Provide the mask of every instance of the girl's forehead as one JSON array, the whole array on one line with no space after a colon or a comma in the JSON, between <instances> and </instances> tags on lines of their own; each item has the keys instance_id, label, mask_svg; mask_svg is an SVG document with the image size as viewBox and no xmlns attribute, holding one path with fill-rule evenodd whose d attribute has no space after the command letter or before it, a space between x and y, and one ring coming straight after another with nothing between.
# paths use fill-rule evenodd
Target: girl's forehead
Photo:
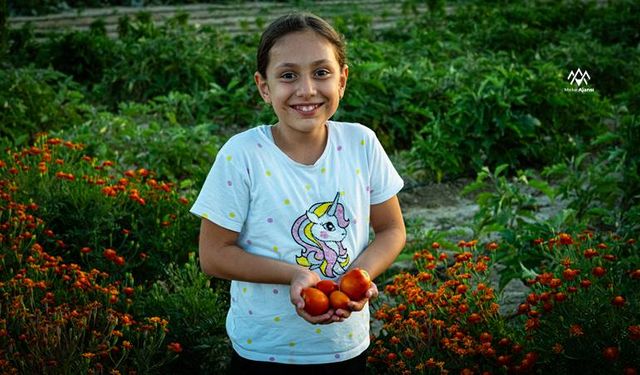
<instances>
[{"instance_id":1,"label":"girl's forehead","mask_svg":"<svg viewBox=\"0 0 640 375\"><path fill-rule=\"evenodd\" d=\"M338 63L337 59L335 46L323 36L312 30L306 30L286 34L279 38L274 44L269 52L270 58L270 65L275 66L282 63L293 63L297 64L309 61L327 60Z\"/></svg>"}]
</instances>

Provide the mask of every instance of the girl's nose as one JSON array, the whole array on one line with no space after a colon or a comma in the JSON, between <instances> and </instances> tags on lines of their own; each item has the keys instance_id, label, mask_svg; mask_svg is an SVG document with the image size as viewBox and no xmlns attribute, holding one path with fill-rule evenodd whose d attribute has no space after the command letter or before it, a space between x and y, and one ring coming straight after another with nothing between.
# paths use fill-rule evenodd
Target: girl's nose
<instances>
[{"instance_id":1,"label":"girl's nose","mask_svg":"<svg viewBox=\"0 0 640 375\"><path fill-rule=\"evenodd\" d=\"M314 83L313 78L308 76L303 76L299 81L299 85L297 89L297 96L302 97L307 97L316 95L316 89Z\"/></svg>"}]
</instances>

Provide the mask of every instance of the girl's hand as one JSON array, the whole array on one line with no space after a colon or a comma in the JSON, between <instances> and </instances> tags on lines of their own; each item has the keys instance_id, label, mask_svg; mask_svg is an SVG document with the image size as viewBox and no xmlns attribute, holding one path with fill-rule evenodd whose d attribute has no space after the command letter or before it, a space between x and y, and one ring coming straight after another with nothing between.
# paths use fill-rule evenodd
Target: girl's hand
<instances>
[{"instance_id":1,"label":"girl's hand","mask_svg":"<svg viewBox=\"0 0 640 375\"><path fill-rule=\"evenodd\" d=\"M313 324L327 324L343 320L338 316L335 315L335 311L331 309L324 314L316 316L312 316L304 310L304 300L301 295L302 289L315 286L321 279L318 274L307 269L302 268L297 272L295 273L291 280L290 287L290 298L291 302L295 307L298 314L300 316L307 321Z\"/></svg>"}]
</instances>

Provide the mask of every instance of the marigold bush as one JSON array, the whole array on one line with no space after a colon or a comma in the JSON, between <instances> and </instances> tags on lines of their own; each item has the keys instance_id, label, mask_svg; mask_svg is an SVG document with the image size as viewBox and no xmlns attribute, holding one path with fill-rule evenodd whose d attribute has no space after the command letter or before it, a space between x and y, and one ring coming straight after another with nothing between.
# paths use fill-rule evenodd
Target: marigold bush
<instances>
[{"instance_id":1,"label":"marigold bush","mask_svg":"<svg viewBox=\"0 0 640 375\"><path fill-rule=\"evenodd\" d=\"M40 137L35 145L17 151L8 150L1 160L0 176L14 201L32 204L36 213L47 225L39 241L44 245L56 246L56 252L66 260L119 275L131 272L137 280L149 280L161 276L167 263L174 262L185 263L190 245L197 245L197 221L188 213L189 199L179 196L174 183L155 180L153 172L142 168L122 170L113 162L108 160L101 161L82 152L82 145L56 138Z\"/></svg>"},{"instance_id":2,"label":"marigold bush","mask_svg":"<svg viewBox=\"0 0 640 375\"><path fill-rule=\"evenodd\" d=\"M42 137L36 145L19 151L8 150L0 161L0 373L154 373L183 350L179 342L167 343L168 321L158 316L137 316L132 312L136 296L145 286L139 282L154 275L167 259L177 259L180 255L178 244L188 244L177 233L185 232L179 208L186 202L178 196L169 184L152 180L152 173L142 170L124 172L120 177L108 162L100 162L80 153L82 145Z\"/></svg>"},{"instance_id":3,"label":"marigold bush","mask_svg":"<svg viewBox=\"0 0 640 375\"><path fill-rule=\"evenodd\" d=\"M563 233L549 240L537 239L535 243L546 259L539 271L529 270L536 276L527 281L531 290L513 314L499 314L499 294L491 286L490 273L500 246L495 241L479 248L476 241L460 241L458 252L444 251L437 242L428 250L417 252L414 257L416 271L398 274L392 283L385 287L385 300L374 313L374 318L382 323L382 329L374 339L369 361L370 367L380 373L420 374L475 373L569 373L579 370L583 373L620 373L640 370L640 264L635 239L624 240L614 236L597 236L589 231L576 236Z\"/></svg>"}]
</instances>

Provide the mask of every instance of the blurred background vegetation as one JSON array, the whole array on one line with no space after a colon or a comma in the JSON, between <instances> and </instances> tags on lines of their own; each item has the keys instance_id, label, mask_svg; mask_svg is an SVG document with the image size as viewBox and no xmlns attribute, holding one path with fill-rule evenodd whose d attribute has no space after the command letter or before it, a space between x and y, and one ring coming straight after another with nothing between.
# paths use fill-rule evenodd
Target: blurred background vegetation
<instances>
[{"instance_id":1,"label":"blurred background vegetation","mask_svg":"<svg viewBox=\"0 0 640 375\"><path fill-rule=\"evenodd\" d=\"M347 38L350 75L348 90L335 119L362 123L374 129L409 185L475 179L464 192L473 194L480 209L473 225L475 237L499 235L512 250L499 260L507 266L502 282L523 276L521 265L534 270L541 262L527 252L532 239L566 230L599 229L625 236L637 233L640 225L640 69L640 3L634 0L604 1L428 1L377 2L375 10L355 1L353 6L331 2L259 2L280 10L306 9L326 18ZM238 21L233 33L222 27L192 21L190 13L182 10L158 23L149 7L119 15L113 31L102 17L93 18L84 30L56 29L44 33L37 28L38 20L23 17L71 10L81 16L90 7L131 5L131 1L12 0L4 3L0 27L0 148L27 147L43 132L84 144L87 152L100 160L113 160L122 170L143 168L155 171L155 178L174 181L180 194L193 199L223 142L237 131L276 120L270 108L263 104L252 81L259 32L278 12L268 12ZM196 271L194 258L185 263L186 249L181 263L171 267L140 301L138 309L174 316L176 334L194 337L190 308L210 299L211 286ZM203 359L222 347L224 309L201 325L213 335L188 344L192 355L200 355L202 370L217 369L220 364ZM549 220L537 221L534 193L565 201L565 209ZM579 68L592 78L580 87L592 88L593 92L573 92L567 75ZM423 232L406 254L438 237L432 232ZM166 296L167 289L193 300L192 306ZM192 1L144 1L144 5L188 4ZM258 2L228 2L222 5L251 7ZM190 234L197 230L197 220L185 223ZM176 368L191 368L196 361L175 364ZM224 289L216 282L212 289L220 293Z\"/></svg>"}]
</instances>

